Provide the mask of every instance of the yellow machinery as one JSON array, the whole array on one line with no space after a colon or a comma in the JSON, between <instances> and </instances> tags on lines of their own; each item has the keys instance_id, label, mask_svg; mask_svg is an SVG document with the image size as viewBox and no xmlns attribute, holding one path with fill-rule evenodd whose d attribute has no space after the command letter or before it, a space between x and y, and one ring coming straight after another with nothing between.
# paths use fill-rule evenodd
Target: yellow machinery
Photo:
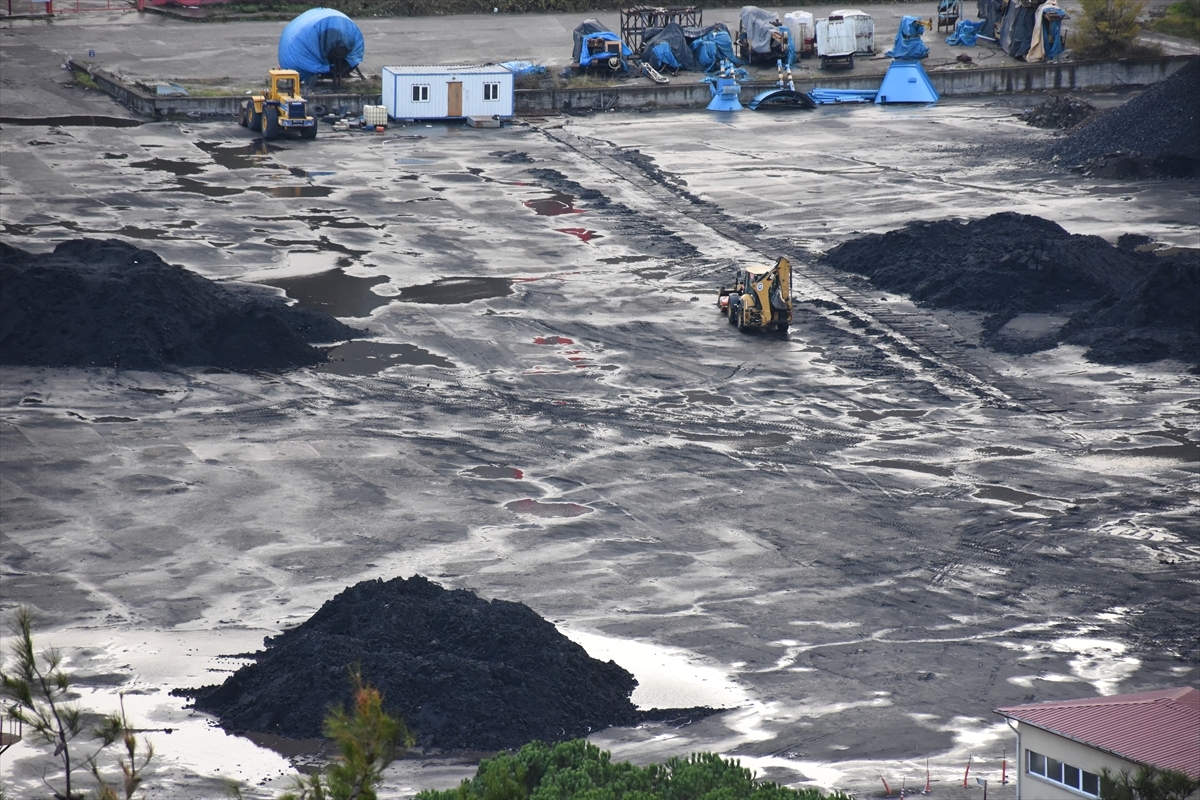
<instances>
[{"instance_id":1,"label":"yellow machinery","mask_svg":"<svg viewBox=\"0 0 1200 800\"><path fill-rule=\"evenodd\" d=\"M781 256L772 268L761 270L742 268L737 271L733 287L721 287L718 297L718 307L739 330L775 330L781 333L786 333L792 320L791 265L787 258Z\"/></svg>"},{"instance_id":2,"label":"yellow machinery","mask_svg":"<svg viewBox=\"0 0 1200 800\"><path fill-rule=\"evenodd\" d=\"M265 94L252 96L243 103L239 120L240 124L257 133L262 133L264 139L273 139L288 131L298 132L302 138L313 139L317 133L317 119L308 114L308 103L302 95L299 73L295 70L271 69L268 73L268 86Z\"/></svg>"}]
</instances>

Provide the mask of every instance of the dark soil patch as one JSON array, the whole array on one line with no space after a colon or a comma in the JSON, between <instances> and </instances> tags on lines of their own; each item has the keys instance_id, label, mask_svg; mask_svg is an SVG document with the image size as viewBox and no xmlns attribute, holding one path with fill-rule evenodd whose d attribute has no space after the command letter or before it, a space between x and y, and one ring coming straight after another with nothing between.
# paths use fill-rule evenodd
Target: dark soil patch
<instances>
[{"instance_id":1,"label":"dark soil patch","mask_svg":"<svg viewBox=\"0 0 1200 800\"><path fill-rule=\"evenodd\" d=\"M1048 129L1066 129L1074 127L1089 118L1097 110L1089 103L1074 96L1050 96L1039 106L1025 110L1018 117L1031 126Z\"/></svg>"},{"instance_id":2,"label":"dark soil patch","mask_svg":"<svg viewBox=\"0 0 1200 800\"><path fill-rule=\"evenodd\" d=\"M643 253L661 257L691 259L700 257L699 251L675 232L621 203L612 201L599 190L585 187L554 169L530 169L526 172L541 184L556 191L571 194L586 211L603 217L605 228L621 237L632 239L638 249Z\"/></svg>"},{"instance_id":3,"label":"dark soil patch","mask_svg":"<svg viewBox=\"0 0 1200 800\"><path fill-rule=\"evenodd\" d=\"M52 253L33 254L0 242L0 363L60 367L75 366L154 370L176 367L206 366L232 370L281 370L320 363L326 356L311 344L346 340L361 333L324 313L288 306L285 299L255 286L213 282L182 267L165 263L156 253L116 240L81 239L60 243Z\"/></svg>"},{"instance_id":4,"label":"dark soil patch","mask_svg":"<svg viewBox=\"0 0 1200 800\"><path fill-rule=\"evenodd\" d=\"M347 667L359 663L364 680L380 689L389 712L403 717L424 748L484 751L518 747L532 740L563 741L614 725L632 725L650 719L684 721L715 713L709 708L639 711L629 699L637 680L614 662L597 661L524 604L500 600L487 601L466 590L447 590L420 576L362 582L341 592L301 625L265 641L266 649L219 686L175 693L194 696L196 708L217 715L225 729L254 731L298 738L320 737L328 708L351 701Z\"/></svg>"},{"instance_id":5,"label":"dark soil patch","mask_svg":"<svg viewBox=\"0 0 1200 800\"><path fill-rule=\"evenodd\" d=\"M1156 176L1188 178L1200 176L1200 59L1195 59L1166 80L1155 84L1124 104L1098 115L1047 149L1047 155L1090 175L1117 179Z\"/></svg>"},{"instance_id":6,"label":"dark soil patch","mask_svg":"<svg viewBox=\"0 0 1200 800\"><path fill-rule=\"evenodd\" d=\"M869 234L840 244L823 257L824 262L836 268L867 276L878 289L905 294L927 306L989 313L984 325L983 343L995 349L1022 352L1051 348L1062 342L1089 346L1088 359L1102 363L1139 363L1171 357L1200 365L1200 257L1190 253L1161 257L1129 248L1141 238L1123 239L1124 248L1115 247L1099 237L1072 235L1050 220L1007 212L968 222L957 221L915 222L884 234ZM1001 328L1019 313L1069 313L1070 321L1057 333L1032 342L1000 336Z\"/></svg>"}]
</instances>

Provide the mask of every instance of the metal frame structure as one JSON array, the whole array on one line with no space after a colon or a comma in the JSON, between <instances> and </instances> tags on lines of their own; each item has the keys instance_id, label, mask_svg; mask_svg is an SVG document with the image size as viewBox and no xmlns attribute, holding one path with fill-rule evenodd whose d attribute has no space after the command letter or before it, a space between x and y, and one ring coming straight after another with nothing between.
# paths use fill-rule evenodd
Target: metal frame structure
<instances>
[{"instance_id":1,"label":"metal frame structure","mask_svg":"<svg viewBox=\"0 0 1200 800\"><path fill-rule=\"evenodd\" d=\"M640 54L643 46L643 34L647 28L661 28L674 21L682 27L702 27L703 9L698 6L637 6L620 10L620 37L636 54Z\"/></svg>"}]
</instances>

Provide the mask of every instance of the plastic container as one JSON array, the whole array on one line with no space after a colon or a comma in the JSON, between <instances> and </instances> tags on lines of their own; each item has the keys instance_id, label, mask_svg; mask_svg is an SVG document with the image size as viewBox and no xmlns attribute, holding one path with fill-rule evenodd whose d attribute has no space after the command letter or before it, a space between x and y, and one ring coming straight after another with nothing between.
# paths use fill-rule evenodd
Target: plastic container
<instances>
[{"instance_id":1,"label":"plastic container","mask_svg":"<svg viewBox=\"0 0 1200 800\"><path fill-rule=\"evenodd\" d=\"M386 126L388 122L387 109L385 105L363 105L363 117L364 125L369 127L376 126Z\"/></svg>"},{"instance_id":2,"label":"plastic container","mask_svg":"<svg viewBox=\"0 0 1200 800\"><path fill-rule=\"evenodd\" d=\"M794 44L797 55L802 57L814 55L815 51L815 30L814 17L812 13L803 11L787 12L783 18L784 25L788 29L790 39Z\"/></svg>"}]
</instances>

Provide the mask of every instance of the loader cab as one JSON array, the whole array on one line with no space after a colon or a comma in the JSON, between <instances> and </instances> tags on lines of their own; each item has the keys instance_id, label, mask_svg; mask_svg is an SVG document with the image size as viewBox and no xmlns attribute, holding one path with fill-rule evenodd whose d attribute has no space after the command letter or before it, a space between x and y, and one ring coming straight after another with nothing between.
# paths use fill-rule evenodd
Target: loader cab
<instances>
[{"instance_id":1,"label":"loader cab","mask_svg":"<svg viewBox=\"0 0 1200 800\"><path fill-rule=\"evenodd\" d=\"M269 71L269 94L272 99L282 100L294 97L298 97L300 93L299 88L300 84L299 73L293 70L274 69Z\"/></svg>"}]
</instances>

